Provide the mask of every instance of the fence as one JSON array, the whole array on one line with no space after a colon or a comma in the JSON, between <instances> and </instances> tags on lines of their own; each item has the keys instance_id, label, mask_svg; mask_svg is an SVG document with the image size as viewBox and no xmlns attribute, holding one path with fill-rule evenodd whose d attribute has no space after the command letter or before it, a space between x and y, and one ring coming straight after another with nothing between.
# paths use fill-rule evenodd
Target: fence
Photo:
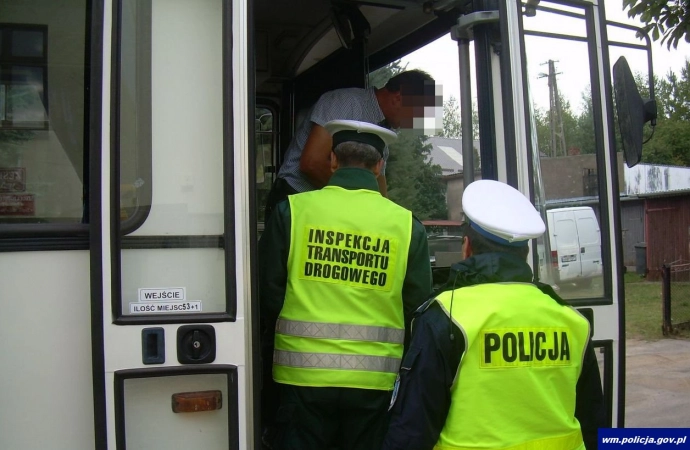
<instances>
[{"instance_id":1,"label":"fence","mask_svg":"<svg viewBox=\"0 0 690 450\"><path fill-rule=\"evenodd\" d=\"M690 263L673 263L669 265L663 265L661 269L662 281L662 333L666 335L677 333L681 329L690 329Z\"/></svg>"}]
</instances>

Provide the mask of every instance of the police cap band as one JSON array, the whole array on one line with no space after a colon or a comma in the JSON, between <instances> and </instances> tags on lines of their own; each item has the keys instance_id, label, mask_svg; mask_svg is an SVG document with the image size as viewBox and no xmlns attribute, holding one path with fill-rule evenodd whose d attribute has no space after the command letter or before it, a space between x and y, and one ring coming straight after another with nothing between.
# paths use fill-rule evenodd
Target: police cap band
<instances>
[{"instance_id":1,"label":"police cap band","mask_svg":"<svg viewBox=\"0 0 690 450\"><path fill-rule=\"evenodd\" d=\"M333 149L339 144L345 142L358 142L370 145L377 149L382 154L385 147L397 139L397 134L390 130L377 125L365 122L352 120L334 120L326 123L323 127L333 136Z\"/></svg>"}]
</instances>

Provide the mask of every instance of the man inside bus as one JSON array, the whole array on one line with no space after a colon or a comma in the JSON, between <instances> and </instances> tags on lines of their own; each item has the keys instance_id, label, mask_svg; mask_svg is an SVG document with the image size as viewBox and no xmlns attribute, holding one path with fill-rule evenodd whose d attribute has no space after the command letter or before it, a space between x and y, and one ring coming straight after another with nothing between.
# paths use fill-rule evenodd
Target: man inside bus
<instances>
[{"instance_id":1,"label":"man inside bus","mask_svg":"<svg viewBox=\"0 0 690 450\"><path fill-rule=\"evenodd\" d=\"M277 203L283 200L290 194L318 189L326 185L331 175L329 155L331 151L331 136L324 128L324 124L332 120L353 120L382 125L388 128L422 128L419 121L424 117L425 108L437 107L436 86L432 77L421 70L411 70L399 74L391 78L382 89L343 88L327 92L322 95L299 126L287 150L284 161L268 197L265 217L267 219ZM388 147L384 151L384 164L377 179L381 194L387 197L387 185L385 175L385 162L388 156Z\"/></svg>"},{"instance_id":2,"label":"man inside bus","mask_svg":"<svg viewBox=\"0 0 690 450\"><path fill-rule=\"evenodd\" d=\"M532 282L533 274L526 260L529 250L528 241L544 234L545 226L539 214L525 196L506 184L491 180L481 180L468 185L463 195L462 204L467 220L463 242L463 261L452 266L451 276L444 289L415 312L410 347L402 363L391 404L391 420L383 448L387 450L451 448L597 449L597 428L606 426L603 397L598 364L591 342L591 328L588 320L558 297L550 286Z\"/></svg>"},{"instance_id":3,"label":"man inside bus","mask_svg":"<svg viewBox=\"0 0 690 450\"><path fill-rule=\"evenodd\" d=\"M333 173L324 189L292 195L277 205L259 242L260 308L264 328L274 330L273 378L279 386L280 398L275 437L270 444L276 449L379 449L385 432L388 405L403 352L407 327L413 312L427 299L432 289L431 270L425 229L412 213L381 195L376 179L382 168L384 147L398 137L393 131L371 124L357 121L337 120L325 124L324 129L332 135L331 169Z\"/></svg>"}]
</instances>

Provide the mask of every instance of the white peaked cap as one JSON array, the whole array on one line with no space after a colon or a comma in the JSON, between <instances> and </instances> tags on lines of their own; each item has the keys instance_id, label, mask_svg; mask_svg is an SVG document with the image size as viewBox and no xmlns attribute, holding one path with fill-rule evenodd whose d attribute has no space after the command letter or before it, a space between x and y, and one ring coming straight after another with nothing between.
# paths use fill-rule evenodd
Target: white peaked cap
<instances>
[{"instance_id":1,"label":"white peaked cap","mask_svg":"<svg viewBox=\"0 0 690 450\"><path fill-rule=\"evenodd\" d=\"M333 145L334 147L340 143L349 141L362 142L374 146L379 152L383 152L383 148L393 142L397 139L397 134L390 130L380 126L365 122L352 120L334 120L326 123L324 127L333 137Z\"/></svg>"},{"instance_id":2,"label":"white peaked cap","mask_svg":"<svg viewBox=\"0 0 690 450\"><path fill-rule=\"evenodd\" d=\"M523 194L514 188L504 183L492 180L479 180L470 184L464 191L462 199L462 207L471 227L488 239L505 245L518 246L527 244L528 240L541 236L545 231L545 224L537 210Z\"/></svg>"}]
</instances>

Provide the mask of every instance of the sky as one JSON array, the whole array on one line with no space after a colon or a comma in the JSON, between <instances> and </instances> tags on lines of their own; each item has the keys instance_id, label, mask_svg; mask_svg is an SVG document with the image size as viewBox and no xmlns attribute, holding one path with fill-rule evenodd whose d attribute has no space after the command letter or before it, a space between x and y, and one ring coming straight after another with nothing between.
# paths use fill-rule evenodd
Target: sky
<instances>
[{"instance_id":1,"label":"sky","mask_svg":"<svg viewBox=\"0 0 690 450\"><path fill-rule=\"evenodd\" d=\"M589 89L588 76L587 49L585 43L537 37L528 37L527 45L529 81L535 105L548 110L549 98L548 78L544 77L548 69L547 60L555 60L556 76L559 91L570 103L574 111L579 111L583 92ZM407 69L421 68L431 74L442 87L444 102L452 96L459 100L458 55L457 43L447 35L402 58L402 65L407 64ZM666 44L652 41L652 49L654 72L657 77L662 77L670 70L679 74L686 58L690 58L690 45L681 40L677 49L668 50ZM550 14L540 12L525 25L528 29L585 36L584 21L577 19L566 19ZM633 73L647 74L647 57L645 51L618 47L611 50L611 65L622 55L626 56ZM608 20L638 26L642 23L627 17L627 12L622 10L622 0L604 0ZM635 38L635 32L608 27L609 40L629 42L641 42ZM472 86L473 99L476 99L476 87ZM474 51L469 57L474 61ZM642 93L643 98L649 96ZM548 4L543 0L542 5ZM574 13L578 10L571 8Z\"/></svg>"}]
</instances>

